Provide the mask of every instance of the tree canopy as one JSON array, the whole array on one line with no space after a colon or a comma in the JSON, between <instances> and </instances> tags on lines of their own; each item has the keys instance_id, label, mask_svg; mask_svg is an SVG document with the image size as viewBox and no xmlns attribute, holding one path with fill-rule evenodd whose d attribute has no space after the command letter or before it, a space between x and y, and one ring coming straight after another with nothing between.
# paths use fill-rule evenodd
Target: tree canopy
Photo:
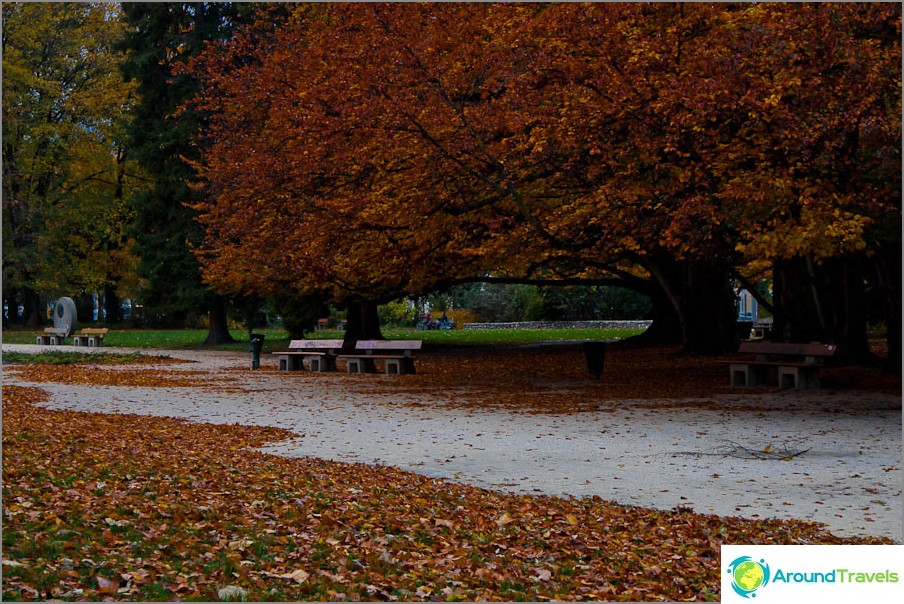
<instances>
[{"instance_id":1,"label":"tree canopy","mask_svg":"<svg viewBox=\"0 0 904 604\"><path fill-rule=\"evenodd\" d=\"M266 36L239 33L192 67L205 84L199 107L211 112L209 152L195 166L207 183L206 197L196 206L208 237L198 251L206 280L226 293L289 291L326 295L333 300L380 299L426 292L451 282L491 274L513 278L596 279L615 277L648 287L670 307L685 341L733 318L729 277L755 278L774 264L804 259L815 273L835 258L858 264L854 281L875 280L863 266L899 241L900 203L900 6L881 4L801 5L576 5L376 4L296 7L287 22ZM723 350L732 336L726 327L702 347ZM846 319L822 326L827 331L846 329ZM780 307L792 325L804 319Z\"/></svg>"},{"instance_id":2,"label":"tree canopy","mask_svg":"<svg viewBox=\"0 0 904 604\"><path fill-rule=\"evenodd\" d=\"M3 278L6 291L20 292L29 307L26 312L36 313L37 292L77 294L107 289L135 289L127 228L131 215L124 198L141 183L139 167L127 161L124 125L133 104L133 87L123 81L117 67L123 56L115 47L125 32L116 5L53 3L3 3Z\"/></svg>"}]
</instances>

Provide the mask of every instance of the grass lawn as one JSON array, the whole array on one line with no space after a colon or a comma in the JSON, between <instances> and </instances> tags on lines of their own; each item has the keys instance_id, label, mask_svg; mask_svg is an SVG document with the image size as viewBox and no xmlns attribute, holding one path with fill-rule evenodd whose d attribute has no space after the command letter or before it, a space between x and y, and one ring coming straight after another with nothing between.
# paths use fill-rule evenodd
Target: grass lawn
<instances>
[{"instance_id":1,"label":"grass lawn","mask_svg":"<svg viewBox=\"0 0 904 604\"><path fill-rule=\"evenodd\" d=\"M439 347L521 345L550 340L609 340L622 339L639 334L643 330L613 329L574 329L528 330L524 329L421 331L410 328L387 328L382 331L387 339L423 339L426 345ZM191 329L176 330L138 329L118 329L112 328L105 338L106 345L120 347L170 349L200 348L207 335L207 330ZM261 329L254 332L264 334L264 352L287 347L290 340L287 333L281 329ZM3 331L2 338L3 343L34 344L36 331L28 330ZM215 350L248 351L248 332L233 330L232 335L238 342L210 347ZM308 338L325 339L343 338L345 332L328 330L306 334Z\"/></svg>"}]
</instances>

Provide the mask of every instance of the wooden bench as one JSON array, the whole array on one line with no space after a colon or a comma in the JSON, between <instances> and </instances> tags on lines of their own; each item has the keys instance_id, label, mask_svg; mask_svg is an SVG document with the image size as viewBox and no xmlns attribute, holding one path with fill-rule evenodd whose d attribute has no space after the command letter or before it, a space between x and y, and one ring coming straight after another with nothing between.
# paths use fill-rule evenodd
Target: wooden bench
<instances>
[{"instance_id":1,"label":"wooden bench","mask_svg":"<svg viewBox=\"0 0 904 604\"><path fill-rule=\"evenodd\" d=\"M729 360L730 374L730 386L735 387L761 387L771 385L769 379L769 368L778 367L778 388L817 388L819 384L817 373L818 368L824 365L824 361L835 354L836 346L831 344L813 343L780 343L761 341L742 342L738 352L744 354L751 355L752 358Z\"/></svg>"},{"instance_id":2,"label":"wooden bench","mask_svg":"<svg viewBox=\"0 0 904 604\"><path fill-rule=\"evenodd\" d=\"M328 340L291 340L288 349L273 351L273 354L279 357L279 371L296 371L304 369L303 362L308 359L310 370L319 372L330 371L336 371L336 357L342 346L344 340L338 339Z\"/></svg>"},{"instance_id":3,"label":"wooden bench","mask_svg":"<svg viewBox=\"0 0 904 604\"><path fill-rule=\"evenodd\" d=\"M382 360L384 372L388 374L415 374L414 357L413 353L422 348L422 340L361 340L356 342L355 349L363 354L340 354L339 358L346 360L346 368L349 373L376 373L377 371L374 360Z\"/></svg>"},{"instance_id":4,"label":"wooden bench","mask_svg":"<svg viewBox=\"0 0 904 604\"><path fill-rule=\"evenodd\" d=\"M73 345L78 346L99 347L103 346L103 341L105 336L109 330L108 328L86 328L81 330L80 335L73 335Z\"/></svg>"},{"instance_id":5,"label":"wooden bench","mask_svg":"<svg viewBox=\"0 0 904 604\"><path fill-rule=\"evenodd\" d=\"M36 344L41 345L58 345L65 344L65 339L69 334L69 326L63 326L58 328L54 327L49 327L45 328L43 334L38 334L36 337Z\"/></svg>"}]
</instances>

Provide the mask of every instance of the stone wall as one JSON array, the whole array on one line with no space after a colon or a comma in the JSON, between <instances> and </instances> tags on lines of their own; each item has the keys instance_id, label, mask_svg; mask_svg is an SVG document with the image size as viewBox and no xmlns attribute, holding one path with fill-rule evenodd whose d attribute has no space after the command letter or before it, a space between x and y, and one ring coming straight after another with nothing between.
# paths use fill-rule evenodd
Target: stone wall
<instances>
[{"instance_id":1,"label":"stone wall","mask_svg":"<svg viewBox=\"0 0 904 604\"><path fill-rule=\"evenodd\" d=\"M652 322L648 320L638 321L610 321L597 320L593 321L541 321L519 322L481 323L463 323L463 329L485 330L490 329L640 329L645 330Z\"/></svg>"}]
</instances>

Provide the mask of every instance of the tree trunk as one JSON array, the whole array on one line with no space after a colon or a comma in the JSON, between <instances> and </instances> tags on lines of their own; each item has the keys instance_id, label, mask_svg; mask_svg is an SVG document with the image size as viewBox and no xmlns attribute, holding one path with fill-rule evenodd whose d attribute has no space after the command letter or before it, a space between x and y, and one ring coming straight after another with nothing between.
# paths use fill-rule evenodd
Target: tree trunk
<instances>
[{"instance_id":1,"label":"tree trunk","mask_svg":"<svg viewBox=\"0 0 904 604\"><path fill-rule=\"evenodd\" d=\"M825 342L837 345L835 358L843 362L872 363L874 358L869 349L863 264L858 258L848 257L830 258L817 265L811 258L798 257L775 262L773 273L775 311L773 339L791 342Z\"/></svg>"},{"instance_id":2,"label":"tree trunk","mask_svg":"<svg viewBox=\"0 0 904 604\"><path fill-rule=\"evenodd\" d=\"M651 315L652 323L643 334L630 339L634 342L645 345L649 344L656 345L679 345L684 343L680 321L673 305L669 299L662 291L651 292L643 292L649 295L652 305Z\"/></svg>"},{"instance_id":3,"label":"tree trunk","mask_svg":"<svg viewBox=\"0 0 904 604\"><path fill-rule=\"evenodd\" d=\"M882 308L881 314L886 324L887 336L887 356L884 366L885 372L901 374L902 368L902 249L900 240L881 247L874 257L874 272L873 281L879 296L879 304Z\"/></svg>"},{"instance_id":4,"label":"tree trunk","mask_svg":"<svg viewBox=\"0 0 904 604\"><path fill-rule=\"evenodd\" d=\"M91 294L84 293L75 297L76 309L76 317L79 322L88 325L94 322L95 297Z\"/></svg>"},{"instance_id":5,"label":"tree trunk","mask_svg":"<svg viewBox=\"0 0 904 604\"><path fill-rule=\"evenodd\" d=\"M122 320L121 301L118 295L117 295L114 287L109 284L105 286L104 293L104 308L105 314L104 321L109 324L114 324L119 322Z\"/></svg>"},{"instance_id":6,"label":"tree trunk","mask_svg":"<svg viewBox=\"0 0 904 604\"><path fill-rule=\"evenodd\" d=\"M670 331L677 332L686 351L696 355L719 355L737 350L739 342L737 323L737 313L735 295L731 287L728 268L715 261L696 259L677 260L668 256L661 255L648 261L648 267L655 281L662 291L662 298L671 304L673 320L678 324L669 327Z\"/></svg>"},{"instance_id":7,"label":"tree trunk","mask_svg":"<svg viewBox=\"0 0 904 604\"><path fill-rule=\"evenodd\" d=\"M222 296L216 295L212 300L209 315L209 332L203 345L214 345L232 343L236 341L231 335L228 328L227 306L228 302L227 298Z\"/></svg>"},{"instance_id":8,"label":"tree trunk","mask_svg":"<svg viewBox=\"0 0 904 604\"><path fill-rule=\"evenodd\" d=\"M23 302L25 322L25 327L31 329L36 329L44 324L46 320L46 316L43 310L41 299L37 292L27 287L22 289Z\"/></svg>"},{"instance_id":9,"label":"tree trunk","mask_svg":"<svg viewBox=\"0 0 904 604\"><path fill-rule=\"evenodd\" d=\"M380 330L380 323L376 303L370 302L354 302L347 305L347 321L343 347L347 349L353 348L356 340L379 339L385 339Z\"/></svg>"}]
</instances>

